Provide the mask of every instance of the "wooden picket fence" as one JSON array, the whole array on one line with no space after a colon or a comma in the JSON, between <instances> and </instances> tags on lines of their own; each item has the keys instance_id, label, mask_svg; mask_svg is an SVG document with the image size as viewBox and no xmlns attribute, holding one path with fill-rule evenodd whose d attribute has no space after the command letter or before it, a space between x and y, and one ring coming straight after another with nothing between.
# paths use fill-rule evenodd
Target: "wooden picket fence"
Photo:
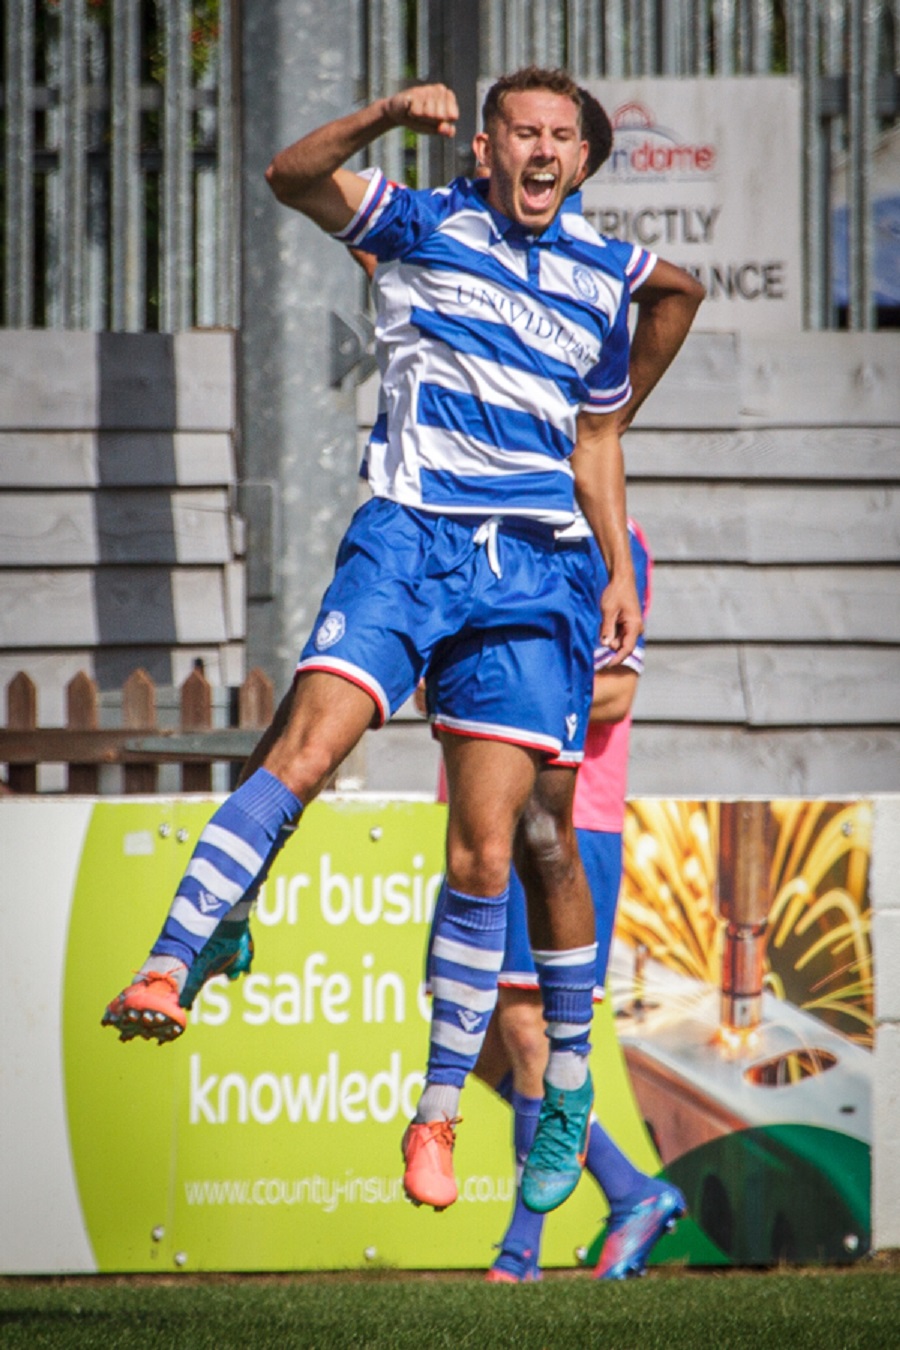
<instances>
[{"instance_id":1,"label":"wooden picket fence","mask_svg":"<svg viewBox=\"0 0 900 1350\"><path fill-rule=\"evenodd\" d=\"M251 671L237 692L235 726L214 727L212 687L198 665L179 688L179 728L160 728L157 713L157 686L144 670L136 669L121 688L121 724L117 729L100 726L100 695L95 681L81 671L66 686L66 725L61 727L39 727L36 685L26 672L19 672L6 687L6 726L0 729L0 764L8 765L7 789L18 794L38 791L38 765L56 763L66 765L66 793L95 795L100 789L100 767L111 764L122 765L123 789L126 794L151 794L157 792L159 768L164 764L179 764L181 792L211 792L213 764L244 762L275 713L273 682L258 668Z\"/></svg>"}]
</instances>

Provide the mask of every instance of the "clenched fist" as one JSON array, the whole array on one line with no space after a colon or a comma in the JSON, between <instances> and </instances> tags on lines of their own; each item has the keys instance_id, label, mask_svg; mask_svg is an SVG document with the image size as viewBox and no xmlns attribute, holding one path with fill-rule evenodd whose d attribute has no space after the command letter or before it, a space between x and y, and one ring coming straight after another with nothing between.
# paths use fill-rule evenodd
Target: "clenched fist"
<instances>
[{"instance_id":1,"label":"clenched fist","mask_svg":"<svg viewBox=\"0 0 900 1350\"><path fill-rule=\"evenodd\" d=\"M406 127L420 134L436 134L451 138L455 134L459 113L457 100L453 91L441 84L433 84L414 87L400 92L385 100L385 111L388 118L394 125Z\"/></svg>"}]
</instances>

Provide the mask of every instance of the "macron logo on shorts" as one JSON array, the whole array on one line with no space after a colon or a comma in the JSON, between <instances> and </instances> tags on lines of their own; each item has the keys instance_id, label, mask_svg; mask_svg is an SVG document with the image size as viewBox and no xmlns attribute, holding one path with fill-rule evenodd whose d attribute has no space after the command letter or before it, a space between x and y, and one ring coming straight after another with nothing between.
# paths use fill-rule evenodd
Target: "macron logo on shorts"
<instances>
[{"instance_id":1,"label":"macron logo on shorts","mask_svg":"<svg viewBox=\"0 0 900 1350\"><path fill-rule=\"evenodd\" d=\"M566 729L568 741L574 739L578 726L578 715L573 713L566 716Z\"/></svg>"},{"instance_id":2,"label":"macron logo on shorts","mask_svg":"<svg viewBox=\"0 0 900 1350\"><path fill-rule=\"evenodd\" d=\"M331 611L325 618L318 630L315 637L315 645L318 651L322 651L334 645L344 636L346 629L345 615L339 611Z\"/></svg>"}]
</instances>

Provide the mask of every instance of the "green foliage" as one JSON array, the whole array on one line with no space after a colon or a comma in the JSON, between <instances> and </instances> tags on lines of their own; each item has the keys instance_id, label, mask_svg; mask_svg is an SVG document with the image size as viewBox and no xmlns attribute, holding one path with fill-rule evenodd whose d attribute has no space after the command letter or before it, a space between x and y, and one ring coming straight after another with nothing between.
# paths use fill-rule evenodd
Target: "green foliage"
<instances>
[{"instance_id":1,"label":"green foliage","mask_svg":"<svg viewBox=\"0 0 900 1350\"><path fill-rule=\"evenodd\" d=\"M190 41L192 74L195 82L199 82L210 67L215 58L219 32L219 0L190 0ZM164 37L160 7L157 3L151 3L146 8L144 20L150 76L160 83L165 83L165 60ZM86 16L106 29L111 28L113 12L113 0L84 0ZM37 16L39 46L47 34L47 21L59 16L62 0L40 0Z\"/></svg>"},{"instance_id":2,"label":"green foliage","mask_svg":"<svg viewBox=\"0 0 900 1350\"><path fill-rule=\"evenodd\" d=\"M190 47L192 72L194 83L198 84L215 59L219 30L219 0L192 0L190 11ZM151 22L147 36L150 76L156 81L164 85L166 76L164 34L159 7L154 4L155 21ZM99 0L103 5L108 5L111 0Z\"/></svg>"}]
</instances>

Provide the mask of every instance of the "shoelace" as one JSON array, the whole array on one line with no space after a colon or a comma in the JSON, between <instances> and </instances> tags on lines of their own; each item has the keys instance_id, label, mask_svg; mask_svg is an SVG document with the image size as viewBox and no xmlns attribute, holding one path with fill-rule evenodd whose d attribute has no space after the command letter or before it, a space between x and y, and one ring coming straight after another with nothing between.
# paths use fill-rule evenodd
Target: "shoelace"
<instances>
[{"instance_id":1,"label":"shoelace","mask_svg":"<svg viewBox=\"0 0 900 1350\"><path fill-rule=\"evenodd\" d=\"M141 982L147 984L154 982L167 982L176 994L179 992L177 981L171 973L158 971L146 971L148 972L134 971L136 978L133 983Z\"/></svg>"},{"instance_id":2,"label":"shoelace","mask_svg":"<svg viewBox=\"0 0 900 1350\"><path fill-rule=\"evenodd\" d=\"M452 1150L455 1144L455 1128L461 1121L462 1117L446 1118L442 1120L437 1120L421 1123L427 1126L430 1138L446 1145Z\"/></svg>"}]
</instances>

